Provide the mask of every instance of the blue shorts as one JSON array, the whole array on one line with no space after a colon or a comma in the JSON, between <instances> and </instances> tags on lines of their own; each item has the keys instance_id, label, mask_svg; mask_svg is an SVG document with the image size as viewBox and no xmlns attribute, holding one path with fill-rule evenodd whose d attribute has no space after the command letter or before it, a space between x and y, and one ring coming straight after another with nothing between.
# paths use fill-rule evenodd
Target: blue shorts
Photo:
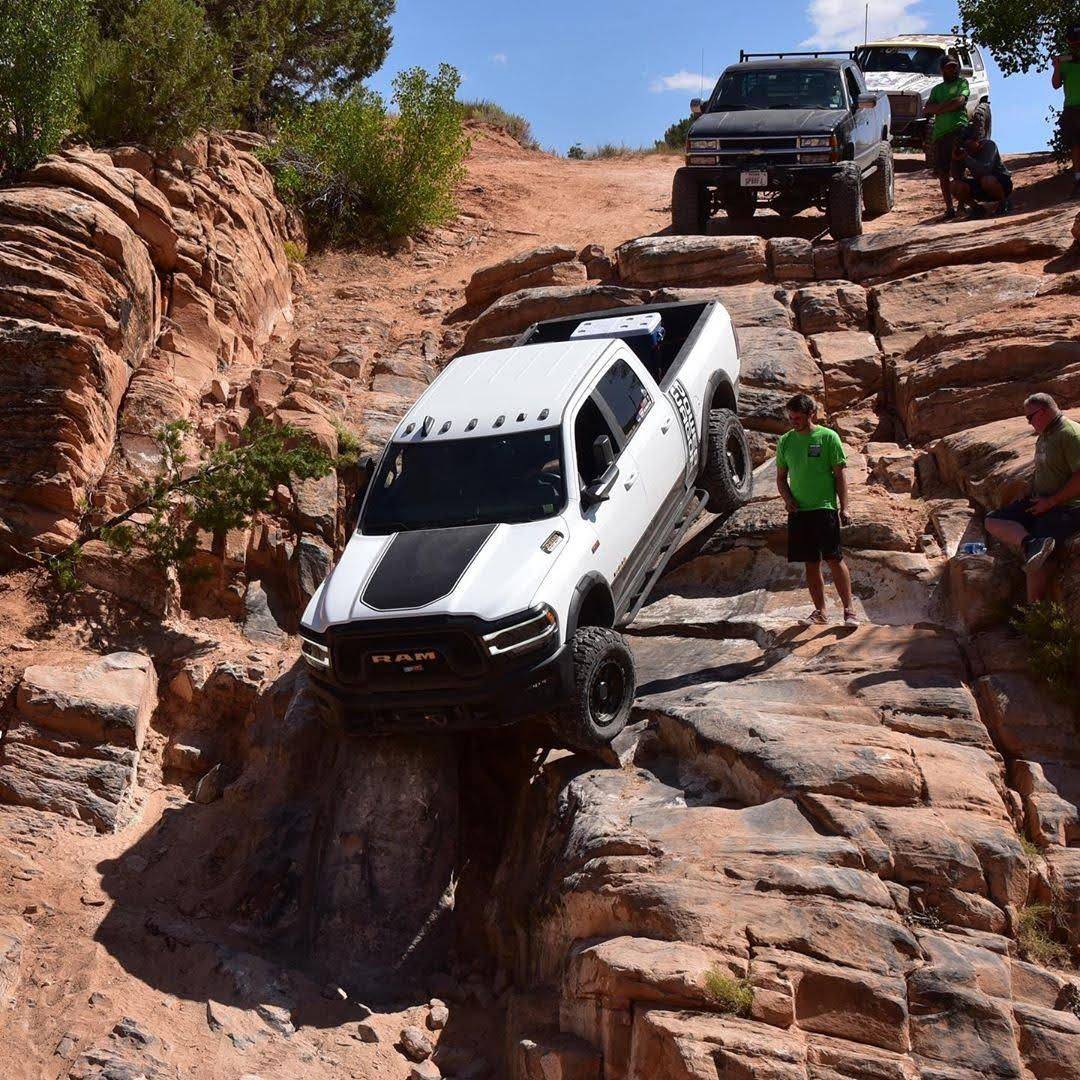
<instances>
[{"instance_id":1,"label":"blue shorts","mask_svg":"<svg viewBox=\"0 0 1080 1080\"><path fill-rule=\"evenodd\" d=\"M1056 541L1063 541L1080 532L1080 507L1056 507L1041 515L1034 515L1029 511L1034 499L1024 498L1013 502L987 515L987 520L993 519L1018 523L1032 536L1038 538L1052 538Z\"/></svg>"}]
</instances>

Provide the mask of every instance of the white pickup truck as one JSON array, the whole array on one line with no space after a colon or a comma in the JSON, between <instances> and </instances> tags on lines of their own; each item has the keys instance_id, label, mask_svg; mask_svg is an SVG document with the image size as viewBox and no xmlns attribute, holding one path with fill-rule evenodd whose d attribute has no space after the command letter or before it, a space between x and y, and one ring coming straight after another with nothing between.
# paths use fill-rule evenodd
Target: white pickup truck
<instances>
[{"instance_id":1,"label":"white pickup truck","mask_svg":"<svg viewBox=\"0 0 1080 1080\"><path fill-rule=\"evenodd\" d=\"M468 730L540 716L558 744L589 751L612 741L628 719L636 691L634 657L617 628L632 621L700 507L730 512L751 495L752 471L746 436L736 416L740 364L737 338L726 309L714 302L667 304L582 315L535 324L509 349L459 357L446 367L401 421L372 476L352 535L339 562L316 592L302 618L302 650L324 713L353 733Z\"/></svg>"}]
</instances>

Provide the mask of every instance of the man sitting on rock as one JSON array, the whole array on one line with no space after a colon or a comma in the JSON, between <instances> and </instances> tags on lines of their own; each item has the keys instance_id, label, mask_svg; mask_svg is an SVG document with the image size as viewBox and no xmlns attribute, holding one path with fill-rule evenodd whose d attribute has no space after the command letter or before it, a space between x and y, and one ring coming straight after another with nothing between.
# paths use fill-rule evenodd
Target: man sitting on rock
<instances>
[{"instance_id":1,"label":"man sitting on rock","mask_svg":"<svg viewBox=\"0 0 1080 1080\"><path fill-rule=\"evenodd\" d=\"M957 216L953 201L952 181L960 179L959 168L954 152L960 137L969 122L967 102L970 93L968 81L960 77L960 65L956 57L947 54L942 63L943 81L932 89L923 112L933 118L930 139L931 165L939 180L946 208L944 217L949 221Z\"/></svg>"},{"instance_id":2,"label":"man sitting on rock","mask_svg":"<svg viewBox=\"0 0 1080 1080\"><path fill-rule=\"evenodd\" d=\"M993 140L986 138L978 125L972 125L964 132L962 140L955 153L961 169L961 178L953 181L953 195L962 208L967 209L970 217L983 217L983 210L979 203L985 202L994 203L993 212L996 216L1011 212L1011 198L1013 187L1011 175L1002 160L997 145Z\"/></svg>"},{"instance_id":3,"label":"man sitting on rock","mask_svg":"<svg viewBox=\"0 0 1080 1080\"><path fill-rule=\"evenodd\" d=\"M1080 426L1063 415L1055 400L1049 394L1037 393L1025 400L1025 415L1037 434L1031 495L987 515L985 525L990 535L1022 552L1026 574L1028 603L1034 603L1044 599L1052 576L1047 565L1057 544L1080 532Z\"/></svg>"},{"instance_id":4,"label":"man sitting on rock","mask_svg":"<svg viewBox=\"0 0 1080 1080\"><path fill-rule=\"evenodd\" d=\"M853 607L851 580L841 548L841 525L850 523L847 512L846 455L839 437L833 430L814 423L816 408L814 401L806 394L798 394L787 403L787 413L792 429L781 436L777 446L777 487L788 511L788 562L803 562L814 609L803 625L827 624L825 586L821 568L822 559L828 563L833 581L841 598L845 625L856 626L858 619Z\"/></svg>"}]
</instances>

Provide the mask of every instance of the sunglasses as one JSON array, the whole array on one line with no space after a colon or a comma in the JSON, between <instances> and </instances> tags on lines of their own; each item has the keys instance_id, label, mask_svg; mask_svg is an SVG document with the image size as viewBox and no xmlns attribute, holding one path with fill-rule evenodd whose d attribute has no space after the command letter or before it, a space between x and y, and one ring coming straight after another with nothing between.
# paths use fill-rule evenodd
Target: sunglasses
<instances>
[{"instance_id":1,"label":"sunglasses","mask_svg":"<svg viewBox=\"0 0 1080 1080\"><path fill-rule=\"evenodd\" d=\"M1038 415L1044 411L1045 407L1041 406L1030 412L1025 412L1025 415L1028 422L1032 422Z\"/></svg>"}]
</instances>

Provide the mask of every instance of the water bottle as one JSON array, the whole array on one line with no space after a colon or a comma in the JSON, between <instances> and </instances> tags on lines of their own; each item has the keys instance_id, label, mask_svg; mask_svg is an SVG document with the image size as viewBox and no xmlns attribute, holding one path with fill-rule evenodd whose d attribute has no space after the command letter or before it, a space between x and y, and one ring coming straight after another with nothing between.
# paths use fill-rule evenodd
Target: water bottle
<instances>
[{"instance_id":1,"label":"water bottle","mask_svg":"<svg viewBox=\"0 0 1080 1080\"><path fill-rule=\"evenodd\" d=\"M967 555L983 555L987 554L987 547L985 543L979 542L969 542L963 544L960 548L961 553Z\"/></svg>"}]
</instances>

